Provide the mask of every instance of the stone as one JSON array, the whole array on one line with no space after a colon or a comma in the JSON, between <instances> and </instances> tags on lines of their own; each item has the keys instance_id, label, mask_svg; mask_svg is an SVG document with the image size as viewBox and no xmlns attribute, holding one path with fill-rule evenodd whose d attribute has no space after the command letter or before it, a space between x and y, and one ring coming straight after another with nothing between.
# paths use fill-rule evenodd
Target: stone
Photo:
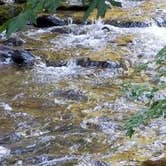
<instances>
[{"instance_id":1,"label":"stone","mask_svg":"<svg viewBox=\"0 0 166 166\"><path fill-rule=\"evenodd\" d=\"M35 57L29 52L27 51L23 51L15 50L12 55L11 58L14 63L19 66L32 66L33 65L35 61Z\"/></svg>"},{"instance_id":2,"label":"stone","mask_svg":"<svg viewBox=\"0 0 166 166\"><path fill-rule=\"evenodd\" d=\"M14 17L19 14L22 10L23 9L22 6L18 5L12 5L6 4L8 5L4 4L6 5L0 5L0 25L1 25L9 19Z\"/></svg>"},{"instance_id":3,"label":"stone","mask_svg":"<svg viewBox=\"0 0 166 166\"><path fill-rule=\"evenodd\" d=\"M46 15L38 17L36 21L36 25L34 26L39 27L48 27L57 26L61 26L66 25L66 22L62 19L58 18L60 17L56 17L49 15Z\"/></svg>"},{"instance_id":4,"label":"stone","mask_svg":"<svg viewBox=\"0 0 166 166\"><path fill-rule=\"evenodd\" d=\"M89 58L80 58L82 59L78 59L76 60L76 64L82 67L90 67L105 68L113 68L111 69L116 68L120 68L124 66L122 64L110 61L98 61L92 60Z\"/></svg>"},{"instance_id":5,"label":"stone","mask_svg":"<svg viewBox=\"0 0 166 166\"><path fill-rule=\"evenodd\" d=\"M70 89L68 90L57 90L52 93L53 96L56 97L57 97L69 100L82 101L86 101L89 99L83 94L85 93L80 92L82 91Z\"/></svg>"},{"instance_id":6,"label":"stone","mask_svg":"<svg viewBox=\"0 0 166 166\"><path fill-rule=\"evenodd\" d=\"M15 0L15 3L26 3L26 0Z\"/></svg>"},{"instance_id":7,"label":"stone","mask_svg":"<svg viewBox=\"0 0 166 166\"><path fill-rule=\"evenodd\" d=\"M17 37L12 37L3 42L5 45L12 46L20 46L24 44L24 41L21 39Z\"/></svg>"},{"instance_id":8,"label":"stone","mask_svg":"<svg viewBox=\"0 0 166 166\"><path fill-rule=\"evenodd\" d=\"M9 47L8 47L1 45L0 46L0 64L11 64L13 63L17 65L18 66L31 66L33 65L35 61L35 57L30 52L22 50L15 50Z\"/></svg>"},{"instance_id":9,"label":"stone","mask_svg":"<svg viewBox=\"0 0 166 166\"><path fill-rule=\"evenodd\" d=\"M0 1L0 5L4 5L5 3L1 0Z\"/></svg>"},{"instance_id":10,"label":"stone","mask_svg":"<svg viewBox=\"0 0 166 166\"><path fill-rule=\"evenodd\" d=\"M166 158L159 158L161 159L153 160L148 160L143 162L141 166L166 166Z\"/></svg>"}]
</instances>

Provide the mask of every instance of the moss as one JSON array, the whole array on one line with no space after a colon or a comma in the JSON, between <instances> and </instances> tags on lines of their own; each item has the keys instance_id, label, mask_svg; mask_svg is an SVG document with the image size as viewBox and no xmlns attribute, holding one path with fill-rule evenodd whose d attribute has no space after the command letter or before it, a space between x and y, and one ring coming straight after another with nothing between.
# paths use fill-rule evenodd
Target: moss
<instances>
[{"instance_id":1,"label":"moss","mask_svg":"<svg viewBox=\"0 0 166 166\"><path fill-rule=\"evenodd\" d=\"M1 25L6 21L11 18L16 16L17 15L23 10L24 6L25 5L1 5L0 8L0 25Z\"/></svg>"}]
</instances>

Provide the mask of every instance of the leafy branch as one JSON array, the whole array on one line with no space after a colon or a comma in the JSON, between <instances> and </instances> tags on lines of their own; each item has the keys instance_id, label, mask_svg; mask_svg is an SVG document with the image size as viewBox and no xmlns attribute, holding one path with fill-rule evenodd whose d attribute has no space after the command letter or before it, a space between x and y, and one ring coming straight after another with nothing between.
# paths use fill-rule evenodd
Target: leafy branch
<instances>
[{"instance_id":1,"label":"leafy branch","mask_svg":"<svg viewBox=\"0 0 166 166\"><path fill-rule=\"evenodd\" d=\"M158 118L162 116L163 114L165 118L166 108L166 100L164 99L162 100L161 100L154 102L150 108L148 109L150 110L144 110L146 111L142 110L143 111L139 112L128 120L125 125L125 128L127 131L126 135L130 137L132 136L135 131L135 128L139 127L141 124L145 124L151 120L152 119Z\"/></svg>"},{"instance_id":2,"label":"leafy branch","mask_svg":"<svg viewBox=\"0 0 166 166\"><path fill-rule=\"evenodd\" d=\"M50 13L51 12L56 11L57 8L63 5L64 0L27 0L26 6L24 10L17 16L9 20L0 27L0 32L3 32L5 29L6 31L7 38L8 37L13 33L24 29L27 23L29 22L33 24L37 23L36 22L37 15L41 13L46 12ZM97 18L100 17L104 17L106 11L109 6L110 8L110 5L115 6L121 7L121 3L114 0L108 0L106 4L105 0L82 0L83 4L87 4L89 6L87 10L84 15L83 19L86 20L89 16L91 12L95 9L97 9Z\"/></svg>"}]
</instances>

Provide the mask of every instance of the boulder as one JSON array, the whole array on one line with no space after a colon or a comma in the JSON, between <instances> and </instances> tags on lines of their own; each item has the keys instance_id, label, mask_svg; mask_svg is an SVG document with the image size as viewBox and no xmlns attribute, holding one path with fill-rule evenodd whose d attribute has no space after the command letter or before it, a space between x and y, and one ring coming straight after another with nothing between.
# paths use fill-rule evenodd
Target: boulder
<instances>
[{"instance_id":1,"label":"boulder","mask_svg":"<svg viewBox=\"0 0 166 166\"><path fill-rule=\"evenodd\" d=\"M49 15L46 15L38 17L36 21L36 25L34 26L42 28L45 27L60 26L66 25L66 22L62 19L61 19L58 17L53 16Z\"/></svg>"},{"instance_id":2,"label":"boulder","mask_svg":"<svg viewBox=\"0 0 166 166\"><path fill-rule=\"evenodd\" d=\"M1 45L0 46L0 64L16 64L18 66L31 66L33 65L35 61L35 57L30 52L22 50L15 50L9 47L8 47Z\"/></svg>"},{"instance_id":3,"label":"boulder","mask_svg":"<svg viewBox=\"0 0 166 166\"><path fill-rule=\"evenodd\" d=\"M0 1L0 5L4 5L5 3L1 0Z\"/></svg>"},{"instance_id":4,"label":"boulder","mask_svg":"<svg viewBox=\"0 0 166 166\"><path fill-rule=\"evenodd\" d=\"M166 166L166 158L164 158L166 157L155 160L147 160L143 162L141 166Z\"/></svg>"},{"instance_id":5,"label":"boulder","mask_svg":"<svg viewBox=\"0 0 166 166\"><path fill-rule=\"evenodd\" d=\"M30 52L26 51L14 50L12 55L11 58L14 63L15 64L19 66L31 66L33 65L35 61L35 57Z\"/></svg>"},{"instance_id":6,"label":"boulder","mask_svg":"<svg viewBox=\"0 0 166 166\"><path fill-rule=\"evenodd\" d=\"M0 25L1 25L9 19L14 17L20 13L23 9L24 8L20 5L7 4L3 5L0 5Z\"/></svg>"},{"instance_id":7,"label":"boulder","mask_svg":"<svg viewBox=\"0 0 166 166\"><path fill-rule=\"evenodd\" d=\"M14 2L19 4L24 3L26 3L26 0L15 0Z\"/></svg>"},{"instance_id":8,"label":"boulder","mask_svg":"<svg viewBox=\"0 0 166 166\"><path fill-rule=\"evenodd\" d=\"M115 68L119 68L123 67L123 65L117 62L109 61L100 61L92 60L89 58L80 58L82 59L78 59L76 62L76 64L82 67L90 67L105 68L113 68L111 69Z\"/></svg>"},{"instance_id":9,"label":"boulder","mask_svg":"<svg viewBox=\"0 0 166 166\"><path fill-rule=\"evenodd\" d=\"M123 66L125 65L119 62L107 61L102 61L92 60L89 58L79 58L75 60L76 65L79 66L87 68L93 67L100 68L107 68L112 69L121 68L125 67ZM59 67L66 66L67 66L68 62L66 61L51 61L44 59L45 62L47 66Z\"/></svg>"}]
</instances>

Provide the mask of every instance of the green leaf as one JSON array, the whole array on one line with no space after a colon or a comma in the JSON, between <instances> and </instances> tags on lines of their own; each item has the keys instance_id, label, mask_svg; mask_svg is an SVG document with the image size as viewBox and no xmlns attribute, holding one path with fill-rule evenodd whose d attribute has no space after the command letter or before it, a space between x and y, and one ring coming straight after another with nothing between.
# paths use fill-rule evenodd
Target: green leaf
<instances>
[{"instance_id":1,"label":"green leaf","mask_svg":"<svg viewBox=\"0 0 166 166\"><path fill-rule=\"evenodd\" d=\"M166 65L166 45L164 48L160 50L156 57L157 61L156 60L157 64Z\"/></svg>"},{"instance_id":2,"label":"green leaf","mask_svg":"<svg viewBox=\"0 0 166 166\"><path fill-rule=\"evenodd\" d=\"M141 124L145 124L146 123L152 119L158 118L165 114L166 112L166 99L162 99L164 100L161 100L154 102L148 110L143 110L139 112L135 115L133 116L128 120L127 121L124 128L125 128L126 131L127 129L126 135L130 137L132 136L135 131L135 128L139 127Z\"/></svg>"},{"instance_id":3,"label":"green leaf","mask_svg":"<svg viewBox=\"0 0 166 166\"><path fill-rule=\"evenodd\" d=\"M89 5L89 7L85 13L83 19L86 20L89 16L92 11L96 8L99 0L92 0Z\"/></svg>"}]
</instances>

